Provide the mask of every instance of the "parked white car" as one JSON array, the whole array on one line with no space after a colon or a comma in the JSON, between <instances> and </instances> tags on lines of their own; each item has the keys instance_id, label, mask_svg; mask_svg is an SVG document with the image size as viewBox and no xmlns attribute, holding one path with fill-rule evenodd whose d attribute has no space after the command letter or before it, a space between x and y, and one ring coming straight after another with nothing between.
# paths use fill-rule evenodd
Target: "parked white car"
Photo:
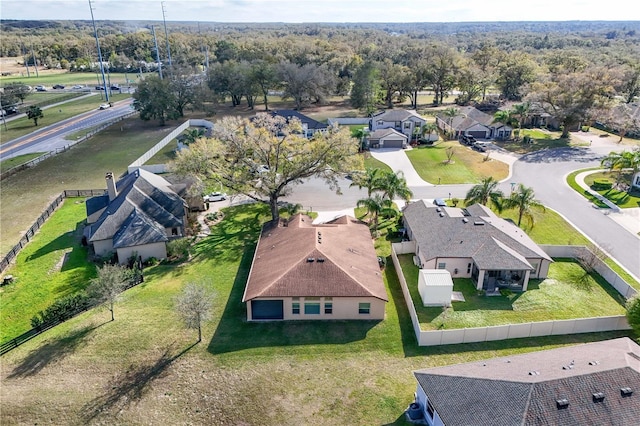
<instances>
[{"instance_id":1,"label":"parked white car","mask_svg":"<svg viewBox=\"0 0 640 426\"><path fill-rule=\"evenodd\" d=\"M227 195L225 193L217 192L213 192L213 193L206 195L203 197L205 202L213 202L222 201L227 199Z\"/></svg>"},{"instance_id":2,"label":"parked white car","mask_svg":"<svg viewBox=\"0 0 640 426\"><path fill-rule=\"evenodd\" d=\"M101 110L104 110L110 108L111 105L108 103L104 103L99 106L100 111Z\"/></svg>"}]
</instances>

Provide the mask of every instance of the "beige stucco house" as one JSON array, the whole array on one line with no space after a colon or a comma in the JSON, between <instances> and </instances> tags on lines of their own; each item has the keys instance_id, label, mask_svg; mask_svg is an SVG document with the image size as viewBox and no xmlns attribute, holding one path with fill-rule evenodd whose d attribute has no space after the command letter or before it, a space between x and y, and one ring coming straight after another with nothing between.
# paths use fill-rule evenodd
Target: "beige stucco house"
<instances>
[{"instance_id":1,"label":"beige stucco house","mask_svg":"<svg viewBox=\"0 0 640 426\"><path fill-rule=\"evenodd\" d=\"M453 278L471 278L476 284L477 289L493 292L500 288L525 291L531 278L545 279L552 260L527 234L514 224L497 216L486 206L475 204L464 209L431 205L424 200L419 200L404 207L404 222L407 235L415 245L415 262L423 269L447 269Z\"/></svg>"},{"instance_id":2,"label":"beige stucco house","mask_svg":"<svg viewBox=\"0 0 640 426\"><path fill-rule=\"evenodd\" d=\"M408 136L388 127L387 129L378 129L368 134L368 143L370 148L407 148L409 139Z\"/></svg>"},{"instance_id":3,"label":"beige stucco house","mask_svg":"<svg viewBox=\"0 0 640 426\"><path fill-rule=\"evenodd\" d=\"M171 240L185 236L185 229L187 222L187 205L176 191L171 183L159 176L142 169L138 169L125 176L116 183L112 172L106 174L107 193L102 196L92 197L86 201L87 221L84 236L88 244L92 246L96 255L105 256L112 252L116 252L119 263L125 263L134 254L145 260L152 258L163 259L167 257L166 243Z\"/></svg>"},{"instance_id":4,"label":"beige stucco house","mask_svg":"<svg viewBox=\"0 0 640 426\"><path fill-rule=\"evenodd\" d=\"M369 126L371 131L374 132L381 129L392 129L407 136L410 141L414 134L419 134L421 128L427 121L414 110L396 109L391 110L383 111L373 115L370 120Z\"/></svg>"},{"instance_id":5,"label":"beige stucco house","mask_svg":"<svg viewBox=\"0 0 640 426\"><path fill-rule=\"evenodd\" d=\"M388 299L370 232L366 225L350 216L343 216L324 224L314 225L310 217L300 214L289 219L265 224L258 242L242 301L246 303L248 320L383 320Z\"/></svg>"}]
</instances>

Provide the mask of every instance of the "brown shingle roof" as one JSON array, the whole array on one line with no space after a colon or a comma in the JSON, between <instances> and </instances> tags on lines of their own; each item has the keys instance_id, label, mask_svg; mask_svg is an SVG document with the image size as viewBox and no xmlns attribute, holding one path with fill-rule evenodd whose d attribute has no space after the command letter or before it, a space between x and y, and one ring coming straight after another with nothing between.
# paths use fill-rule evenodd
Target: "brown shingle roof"
<instances>
[{"instance_id":1,"label":"brown shingle roof","mask_svg":"<svg viewBox=\"0 0 640 426\"><path fill-rule=\"evenodd\" d=\"M327 224L313 225L310 217L299 214L275 227L271 224L265 224L259 240L243 299L244 302L259 297L375 297L386 301L388 300L378 264L377 258L368 227L352 217L341 217Z\"/></svg>"}]
</instances>

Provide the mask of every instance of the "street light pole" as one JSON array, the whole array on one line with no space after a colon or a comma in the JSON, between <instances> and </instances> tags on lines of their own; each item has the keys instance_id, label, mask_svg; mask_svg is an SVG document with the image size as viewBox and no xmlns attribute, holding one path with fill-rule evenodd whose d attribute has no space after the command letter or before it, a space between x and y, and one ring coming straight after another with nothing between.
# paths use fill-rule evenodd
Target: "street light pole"
<instances>
[{"instance_id":1,"label":"street light pole","mask_svg":"<svg viewBox=\"0 0 640 426\"><path fill-rule=\"evenodd\" d=\"M102 56L95 22L93 13L93 9L92 5L91 0L88 0L90 8L91 15L96 43L99 63L99 67L101 72L103 87L105 94L106 102L109 102L109 96L108 91L106 85L106 81L103 64Z\"/></svg>"},{"instance_id":2,"label":"street light pole","mask_svg":"<svg viewBox=\"0 0 640 426\"><path fill-rule=\"evenodd\" d=\"M165 7L164 2L161 2L163 17L164 28L166 43L169 67L171 67L172 63L171 57L170 46L167 29L165 17Z\"/></svg>"}]
</instances>

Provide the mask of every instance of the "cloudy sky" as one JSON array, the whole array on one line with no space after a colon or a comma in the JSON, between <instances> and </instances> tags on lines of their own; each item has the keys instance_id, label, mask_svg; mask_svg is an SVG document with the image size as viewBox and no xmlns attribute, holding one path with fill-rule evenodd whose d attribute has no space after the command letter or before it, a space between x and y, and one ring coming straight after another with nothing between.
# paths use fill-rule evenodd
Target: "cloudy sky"
<instances>
[{"instance_id":1,"label":"cloudy sky","mask_svg":"<svg viewBox=\"0 0 640 426\"><path fill-rule=\"evenodd\" d=\"M531 2L507 0L315 0L164 0L164 7L167 21L234 22L448 22L481 21L536 21L581 20L640 20L640 7L632 0L536 0ZM37 20L90 19L89 0L1 0L0 5L0 15L1 19ZM92 0L96 20L162 20L161 0Z\"/></svg>"}]
</instances>

